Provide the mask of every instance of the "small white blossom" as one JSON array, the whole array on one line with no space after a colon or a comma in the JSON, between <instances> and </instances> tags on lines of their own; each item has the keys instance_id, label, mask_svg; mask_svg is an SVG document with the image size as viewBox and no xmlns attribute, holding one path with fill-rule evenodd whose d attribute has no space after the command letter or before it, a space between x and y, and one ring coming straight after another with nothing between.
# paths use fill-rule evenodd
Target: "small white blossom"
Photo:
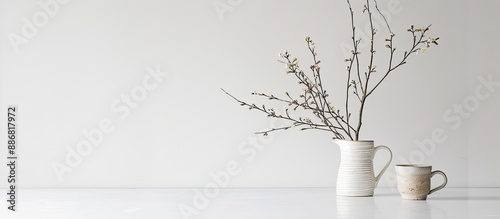
<instances>
[{"instance_id":1,"label":"small white blossom","mask_svg":"<svg viewBox=\"0 0 500 219\"><path fill-rule=\"evenodd\" d=\"M416 52L417 54L421 54L425 52L426 52L426 50L430 47L426 46L424 47L423 47L417 50Z\"/></svg>"}]
</instances>

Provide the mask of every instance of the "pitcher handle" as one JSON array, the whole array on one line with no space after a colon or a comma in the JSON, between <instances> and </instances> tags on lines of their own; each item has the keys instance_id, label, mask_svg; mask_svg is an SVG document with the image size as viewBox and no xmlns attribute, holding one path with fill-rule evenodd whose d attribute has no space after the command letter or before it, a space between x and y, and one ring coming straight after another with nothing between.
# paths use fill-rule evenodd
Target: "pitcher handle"
<instances>
[{"instance_id":1,"label":"pitcher handle","mask_svg":"<svg viewBox=\"0 0 500 219\"><path fill-rule=\"evenodd\" d=\"M379 173L375 178L375 183L374 187L376 187L377 186L380 179L383 174L389 166L392 160L392 152L387 146L382 145L374 147L374 150L372 160L378 150L385 149L389 152L389 159L385 165Z\"/></svg>"}]
</instances>

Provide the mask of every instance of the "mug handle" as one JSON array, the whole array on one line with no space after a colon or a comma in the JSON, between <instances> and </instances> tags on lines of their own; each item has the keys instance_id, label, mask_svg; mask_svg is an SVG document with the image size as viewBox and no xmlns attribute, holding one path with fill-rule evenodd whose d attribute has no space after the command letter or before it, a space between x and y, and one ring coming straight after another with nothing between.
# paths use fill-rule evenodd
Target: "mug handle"
<instances>
[{"instance_id":1,"label":"mug handle","mask_svg":"<svg viewBox=\"0 0 500 219\"><path fill-rule=\"evenodd\" d=\"M447 181L447 177L444 172L440 171L441 170L436 170L431 173L431 179L434 175L438 174L443 176L444 182L439 186L433 189L428 193L429 195L439 190L443 189L446 185L448 180Z\"/></svg>"},{"instance_id":2,"label":"mug handle","mask_svg":"<svg viewBox=\"0 0 500 219\"><path fill-rule=\"evenodd\" d=\"M372 159L373 159L375 155L378 150L384 149L388 151L390 156L387 162L380 172L379 173L375 178L375 187L377 186L380 179L383 174L389 166L392 160L392 152L387 146L382 145L374 147L374 150Z\"/></svg>"}]
</instances>

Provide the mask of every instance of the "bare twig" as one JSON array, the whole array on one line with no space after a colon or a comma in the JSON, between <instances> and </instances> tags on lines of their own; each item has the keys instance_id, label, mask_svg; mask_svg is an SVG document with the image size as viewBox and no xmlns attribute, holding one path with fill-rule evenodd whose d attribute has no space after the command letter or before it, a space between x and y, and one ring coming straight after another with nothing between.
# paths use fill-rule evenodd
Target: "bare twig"
<instances>
[{"instance_id":1,"label":"bare twig","mask_svg":"<svg viewBox=\"0 0 500 219\"><path fill-rule=\"evenodd\" d=\"M345 108L343 112L333 106L329 100L329 95L323 83L321 75L320 61L317 56L315 44L310 38L306 37L307 45L313 59L313 63L310 67L311 73L307 74L300 68L298 60L294 58L286 51L279 56L283 59L278 61L286 65L286 73L294 75L303 91L296 99L287 92L285 98L270 94L255 92L251 94L262 97L269 100L283 103L288 106L284 113L278 113L272 108L266 107L266 105L259 106L253 103L248 103L238 99L222 89L222 91L243 106L247 107L251 110L256 110L264 113L269 117L290 121L290 124L256 133L266 135L270 132L298 128L302 130L318 130L331 132L334 139L342 139L359 140L365 107L368 98L394 70L407 63L408 58L413 54L425 52L433 44L437 45L438 38L424 38L430 27L416 28L412 25L407 31L412 34L413 40L409 50L405 51L400 61L394 62L396 49L394 42L395 36L386 18L379 9L377 0L373 0L373 4L378 15L382 17L389 32L389 37L384 39L385 45L389 50L388 66L381 78L371 85L372 75L377 72L375 56L375 42L378 31L374 27L374 20L370 0L365 1L363 12L367 14L370 28L369 43L369 57L366 71L362 70L360 58L361 53L360 49L361 38L357 38L354 11L350 0L347 0L351 20L352 44L351 57L344 59L348 63L346 67L347 72ZM306 118L289 115L289 108L294 110L300 109L313 115L316 121ZM351 97L359 101L357 121L351 119ZM357 122L356 126L352 124Z\"/></svg>"}]
</instances>

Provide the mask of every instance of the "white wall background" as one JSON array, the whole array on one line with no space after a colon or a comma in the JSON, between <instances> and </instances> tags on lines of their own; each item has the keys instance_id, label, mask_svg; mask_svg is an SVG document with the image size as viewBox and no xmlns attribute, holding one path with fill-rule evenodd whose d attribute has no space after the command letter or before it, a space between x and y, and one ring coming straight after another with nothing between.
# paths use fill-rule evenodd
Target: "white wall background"
<instances>
[{"instance_id":1,"label":"white wall background","mask_svg":"<svg viewBox=\"0 0 500 219\"><path fill-rule=\"evenodd\" d=\"M325 74L335 101L343 99L345 67L340 44L350 42L349 17L346 1L294 1L276 0L232 1L232 6L224 0L168 1L133 1L61 0L59 10L16 52L9 39L9 32L22 36L23 18L31 21L44 10L39 4L50 0L9 1L1 0L0 6L0 85L1 133L6 133L6 107L11 104L19 105L20 171L20 188L88 188L183 187L202 186L211 181L209 173L221 171L231 159L240 164L241 171L231 178L230 187L294 187L335 186L340 153L327 133L293 131L277 133L268 138L258 138L252 133L271 126L270 120L261 114L240 107L218 88L224 88L242 99L266 102L249 96L255 90L278 94L301 89L277 61L277 54L288 48L306 67L310 60L304 39L307 34L315 40ZM440 45L421 55L415 56L386 81L368 102L363 137L391 147L394 153L393 163L379 186L394 186L394 164L413 160L428 163L448 174L450 187L500 186L498 166L500 119L498 112L500 100L500 87L494 87L487 98L474 103L475 89L481 85L479 78L500 80L499 70L500 33L497 23L500 4L496 1L437 1L379 0L380 9L392 12L389 19L402 51L409 36L405 30L411 24L422 26L432 23L431 34L440 37ZM66 165L67 150L76 150L78 143L85 140L83 131L97 129L101 120L110 121L113 131L103 134L103 140L59 181L52 167L55 162ZM112 105L124 108L123 97L137 91L148 74L145 67L157 65L169 75L131 108L129 114L114 111ZM431 138L435 129L441 129L447 140L437 143L433 152L425 154L415 142ZM231 7L220 19L213 2L220 2ZM455 104L468 104L470 112L463 115L453 112ZM6 134L1 134L0 163L5 163ZM263 149L250 156L252 143L261 144ZM360 14L362 1L354 0L356 13ZM1 165L0 176L7 177L6 166ZM364 18L357 21L363 28L367 23ZM379 49L380 61L385 57L384 50ZM444 113L456 120L451 121L444 118ZM243 153L237 148L245 143ZM5 187L5 180L0 180L0 187Z\"/></svg>"}]
</instances>

